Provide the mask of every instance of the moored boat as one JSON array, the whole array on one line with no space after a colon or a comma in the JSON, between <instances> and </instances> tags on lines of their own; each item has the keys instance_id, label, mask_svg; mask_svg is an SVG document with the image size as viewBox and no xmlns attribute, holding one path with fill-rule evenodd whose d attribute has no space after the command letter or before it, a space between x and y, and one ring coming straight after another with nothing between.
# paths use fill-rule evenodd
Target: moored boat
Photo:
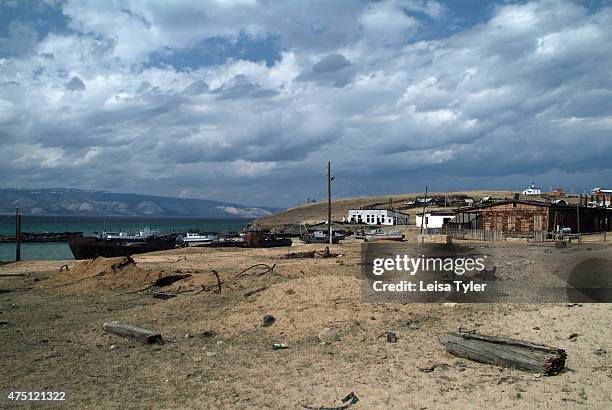
<instances>
[{"instance_id":1,"label":"moored boat","mask_svg":"<svg viewBox=\"0 0 612 410\"><path fill-rule=\"evenodd\" d=\"M68 238L68 243L75 259L90 259L98 256L107 257L111 257L126 256L150 252L172 249L176 247L176 234L160 235L159 232L146 227L135 235L131 235L124 232L104 232L96 234L93 236L73 235Z\"/></svg>"},{"instance_id":2,"label":"moored boat","mask_svg":"<svg viewBox=\"0 0 612 410\"><path fill-rule=\"evenodd\" d=\"M328 236L326 232L317 230L311 233L303 234L302 239L306 244L315 243L329 243ZM334 232L332 235L332 244L338 244L341 239L345 239L343 235L339 235Z\"/></svg>"},{"instance_id":3,"label":"moored boat","mask_svg":"<svg viewBox=\"0 0 612 410\"><path fill-rule=\"evenodd\" d=\"M184 234L177 237L177 244L184 246L198 246L208 244L219 240L219 236L211 233L208 234L192 233L189 232Z\"/></svg>"},{"instance_id":4,"label":"moored boat","mask_svg":"<svg viewBox=\"0 0 612 410\"><path fill-rule=\"evenodd\" d=\"M405 236L398 232L387 232L381 229L374 229L369 233L365 235L364 241L368 242L384 240L399 241L403 241Z\"/></svg>"}]
</instances>

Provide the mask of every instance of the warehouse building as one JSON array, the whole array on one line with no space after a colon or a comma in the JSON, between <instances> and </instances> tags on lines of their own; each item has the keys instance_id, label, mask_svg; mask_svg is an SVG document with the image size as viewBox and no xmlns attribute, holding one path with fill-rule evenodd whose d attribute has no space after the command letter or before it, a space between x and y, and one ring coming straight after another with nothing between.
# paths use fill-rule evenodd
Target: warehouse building
<instances>
[{"instance_id":1,"label":"warehouse building","mask_svg":"<svg viewBox=\"0 0 612 410\"><path fill-rule=\"evenodd\" d=\"M504 233L520 235L535 232L552 232L564 228L570 228L572 233L590 233L608 231L612 228L612 209L606 208L596 208L558 203L522 200L506 200L498 202L467 208L461 208L456 211L457 216L453 222L454 228L465 229L479 229L503 231Z\"/></svg>"}]
</instances>

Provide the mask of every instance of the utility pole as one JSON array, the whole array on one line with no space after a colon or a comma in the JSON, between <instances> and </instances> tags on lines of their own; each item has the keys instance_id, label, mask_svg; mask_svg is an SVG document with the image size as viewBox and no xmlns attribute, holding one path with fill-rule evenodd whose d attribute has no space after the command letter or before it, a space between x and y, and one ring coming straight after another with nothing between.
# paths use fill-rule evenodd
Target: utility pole
<instances>
[{"instance_id":1,"label":"utility pole","mask_svg":"<svg viewBox=\"0 0 612 410\"><path fill-rule=\"evenodd\" d=\"M422 215L421 226L420 231L422 235L424 226L425 215L427 200L428 187L426 185L425 191L425 195L423 207L423 211Z\"/></svg>"},{"instance_id":2,"label":"utility pole","mask_svg":"<svg viewBox=\"0 0 612 410\"><path fill-rule=\"evenodd\" d=\"M578 239L580 242L580 221L579 208L579 204L576 205L577 217L577 232L579 237Z\"/></svg>"},{"instance_id":3,"label":"utility pole","mask_svg":"<svg viewBox=\"0 0 612 410\"><path fill-rule=\"evenodd\" d=\"M329 161L328 164L328 171L327 175L328 183L328 236L329 244L332 245L333 238L332 235L332 227L331 204L331 183L334 178L331 174L331 161Z\"/></svg>"},{"instance_id":4,"label":"utility pole","mask_svg":"<svg viewBox=\"0 0 612 410\"><path fill-rule=\"evenodd\" d=\"M20 262L21 258L21 217L19 213L19 208L16 208L16 253L15 260Z\"/></svg>"}]
</instances>

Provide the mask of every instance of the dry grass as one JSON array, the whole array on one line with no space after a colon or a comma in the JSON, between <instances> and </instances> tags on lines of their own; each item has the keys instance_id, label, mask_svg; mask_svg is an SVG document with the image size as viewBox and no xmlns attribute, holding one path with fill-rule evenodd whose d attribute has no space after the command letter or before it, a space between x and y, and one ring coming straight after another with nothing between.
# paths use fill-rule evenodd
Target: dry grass
<instances>
[{"instance_id":1,"label":"dry grass","mask_svg":"<svg viewBox=\"0 0 612 410\"><path fill-rule=\"evenodd\" d=\"M360 243L349 241L330 250L343 256L335 258L283 259L287 252L321 249L320 245L301 245L291 248L263 249L183 249L136 256L137 268L128 268L120 281L130 284L124 289L104 288L105 275L93 279L85 293L82 285L57 287L85 274L75 261L32 261L2 266L2 271L32 273L27 277L0 278L1 289L34 289L0 294L0 335L4 353L0 384L1 388L68 390L68 406L75 408L186 408L297 408L308 402L329 407L353 390L361 399L356 408L488 408L494 407L549 408L585 406L606 408L610 403L612 370L608 353L598 357L594 352L601 348L612 351L611 311L610 305L587 305L571 308L564 305L483 305L363 304L359 288ZM567 348L569 371L554 377L538 378L526 373L471 362L448 355L436 340L440 334L460 327ZM161 331L166 344L148 346L101 331L102 322L116 320ZM148 291L128 295L124 290L145 287L157 276L142 273L170 274L178 271L194 275L172 285L166 290L176 292L195 290L166 301L153 299ZM494 244L489 248L514 261L538 249L525 243ZM316 337L325 326L338 330L342 340L323 346ZM225 282L221 294L194 291L217 283L210 270L214 268ZM256 270L236 278L238 272L257 263L276 264L272 274ZM376 336L393 329L400 339L393 345ZM262 315L271 313L278 319L272 327L261 327ZM415 366L425 367L444 363L431 373L423 373ZM273 341L289 344L287 350L272 350ZM71 265L71 272L57 273L63 263ZM243 294L262 287L266 289L246 298ZM580 334L574 343L567 338L570 333ZM214 331L214 336L204 336L203 331Z\"/></svg>"}]
</instances>

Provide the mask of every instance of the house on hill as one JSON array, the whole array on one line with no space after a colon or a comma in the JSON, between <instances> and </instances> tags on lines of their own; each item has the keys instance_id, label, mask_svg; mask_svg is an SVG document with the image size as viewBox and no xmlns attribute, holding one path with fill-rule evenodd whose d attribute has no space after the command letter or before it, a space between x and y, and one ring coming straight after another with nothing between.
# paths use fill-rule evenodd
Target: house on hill
<instances>
[{"instance_id":1,"label":"house on hill","mask_svg":"<svg viewBox=\"0 0 612 410\"><path fill-rule=\"evenodd\" d=\"M541 189L537 187L536 186L534 182L532 182L531 186L522 191L523 195L540 195L541 193Z\"/></svg>"}]
</instances>

